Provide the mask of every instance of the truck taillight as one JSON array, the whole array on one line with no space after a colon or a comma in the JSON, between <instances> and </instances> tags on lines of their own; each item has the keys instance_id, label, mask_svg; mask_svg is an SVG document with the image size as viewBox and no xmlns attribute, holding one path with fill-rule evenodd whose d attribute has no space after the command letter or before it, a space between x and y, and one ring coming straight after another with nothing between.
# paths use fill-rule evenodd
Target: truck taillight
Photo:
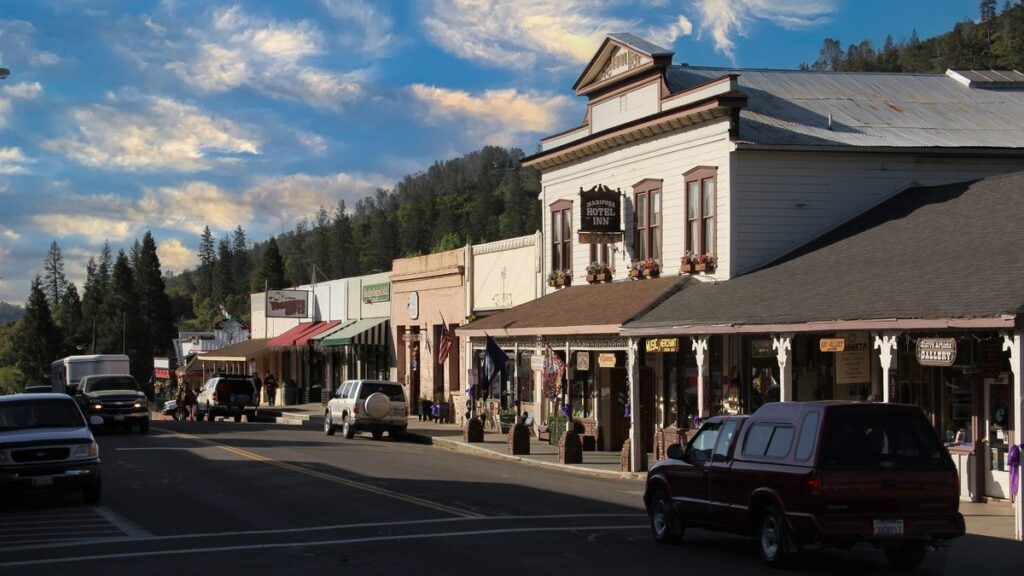
<instances>
[{"instance_id":1,"label":"truck taillight","mask_svg":"<svg viewBox=\"0 0 1024 576\"><path fill-rule=\"evenodd\" d=\"M211 394L211 398L212 402L216 404L217 402L217 394L218 393L214 392Z\"/></svg>"},{"instance_id":2,"label":"truck taillight","mask_svg":"<svg viewBox=\"0 0 1024 576\"><path fill-rule=\"evenodd\" d=\"M357 415L360 413L360 407L357 403L353 408L353 413Z\"/></svg>"},{"instance_id":3,"label":"truck taillight","mask_svg":"<svg viewBox=\"0 0 1024 576\"><path fill-rule=\"evenodd\" d=\"M818 496L822 494L823 490L823 481L820 473L812 473L807 479L807 485L808 493L813 496Z\"/></svg>"}]
</instances>

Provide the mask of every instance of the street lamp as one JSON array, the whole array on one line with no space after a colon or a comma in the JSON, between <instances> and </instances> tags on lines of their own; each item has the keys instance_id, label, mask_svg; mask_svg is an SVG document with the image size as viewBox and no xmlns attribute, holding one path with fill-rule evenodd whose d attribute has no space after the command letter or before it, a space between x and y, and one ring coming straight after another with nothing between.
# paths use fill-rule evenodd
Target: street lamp
<instances>
[{"instance_id":1,"label":"street lamp","mask_svg":"<svg viewBox=\"0 0 1024 576\"><path fill-rule=\"evenodd\" d=\"M6 79L9 75L10 74L10 70L9 69L0 67L0 80Z\"/></svg>"}]
</instances>

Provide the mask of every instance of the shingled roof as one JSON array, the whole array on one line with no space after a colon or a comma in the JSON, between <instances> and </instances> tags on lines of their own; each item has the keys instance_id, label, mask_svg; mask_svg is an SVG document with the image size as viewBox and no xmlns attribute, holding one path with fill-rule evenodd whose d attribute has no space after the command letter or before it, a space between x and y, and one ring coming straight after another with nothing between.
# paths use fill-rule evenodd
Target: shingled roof
<instances>
[{"instance_id":1,"label":"shingled roof","mask_svg":"<svg viewBox=\"0 0 1024 576\"><path fill-rule=\"evenodd\" d=\"M624 326L621 334L634 335L771 331L809 331L833 329L896 329L956 327L1013 327L1016 316L1024 310L1024 182L1024 172L969 182L909 189L763 269L723 282L691 282L654 309Z\"/></svg>"},{"instance_id":2,"label":"shingled roof","mask_svg":"<svg viewBox=\"0 0 1024 576\"><path fill-rule=\"evenodd\" d=\"M678 290L687 278L673 275L659 278L630 281L620 281L603 284L571 286L515 307L475 321L458 328L457 333L461 336L567 335L572 334L617 334L621 325L650 309Z\"/></svg>"}]
</instances>

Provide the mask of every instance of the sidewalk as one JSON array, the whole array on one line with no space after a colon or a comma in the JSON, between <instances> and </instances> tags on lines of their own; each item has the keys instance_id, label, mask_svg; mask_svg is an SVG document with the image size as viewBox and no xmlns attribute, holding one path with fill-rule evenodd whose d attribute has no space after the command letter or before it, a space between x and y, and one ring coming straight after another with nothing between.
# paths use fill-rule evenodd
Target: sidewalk
<instances>
[{"instance_id":1,"label":"sidewalk","mask_svg":"<svg viewBox=\"0 0 1024 576\"><path fill-rule=\"evenodd\" d=\"M562 464L558 462L558 448L531 436L530 455L509 455L507 435L486 429L483 443L469 443L464 440L462 429L454 424L439 424L410 417L408 427L408 437L410 441L433 445L478 456L518 461L524 464L554 468L573 473L604 476L642 482L647 477L645 472L623 472L620 468L620 454L616 451L584 451L582 464ZM960 502L960 511L965 517L967 534L1012 540L1014 536L1014 510L1009 502L990 499L987 503ZM318 428L322 427L324 407L318 403L279 407L271 409L262 408L257 412L263 418L281 423L299 425ZM653 464L653 455L648 453L648 462Z\"/></svg>"}]
</instances>

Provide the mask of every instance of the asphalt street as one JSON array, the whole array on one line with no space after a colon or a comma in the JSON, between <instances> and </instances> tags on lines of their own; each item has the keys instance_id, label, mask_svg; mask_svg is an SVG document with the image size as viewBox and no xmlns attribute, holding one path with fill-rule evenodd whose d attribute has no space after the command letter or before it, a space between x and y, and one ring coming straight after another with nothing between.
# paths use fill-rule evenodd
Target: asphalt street
<instances>
[{"instance_id":1,"label":"asphalt street","mask_svg":"<svg viewBox=\"0 0 1024 576\"><path fill-rule=\"evenodd\" d=\"M143 570L148 574L303 574L337 572L367 574L622 574L713 570L728 574L767 574L751 540L691 529L680 546L664 546L654 543L642 508L640 482L583 476L498 460L481 458L424 445L360 438L328 437L311 428L254 423L156 422L148 435L113 432L99 434L105 489L100 505L85 505L77 493L42 493L9 498L0 505L0 574L126 574ZM1001 570L1024 561L1024 544L970 535L950 549L930 553L920 574L961 574L984 569ZM881 552L868 549L821 551L804 554L795 568L801 574L859 574L890 571Z\"/></svg>"}]
</instances>

